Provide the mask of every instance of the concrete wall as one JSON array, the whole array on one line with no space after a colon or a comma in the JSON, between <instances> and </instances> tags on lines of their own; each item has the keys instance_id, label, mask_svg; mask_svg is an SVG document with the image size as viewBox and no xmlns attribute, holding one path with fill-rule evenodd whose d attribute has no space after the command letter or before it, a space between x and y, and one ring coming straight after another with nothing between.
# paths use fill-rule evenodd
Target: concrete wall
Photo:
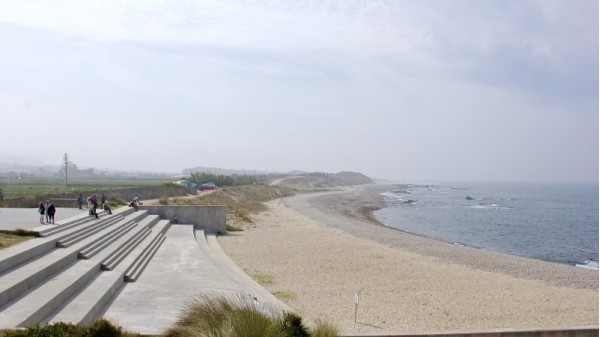
<instances>
[{"instance_id":1,"label":"concrete wall","mask_svg":"<svg viewBox=\"0 0 600 337\"><path fill-rule=\"evenodd\" d=\"M510 329L478 330L471 330L423 333L405 334L342 334L341 337L429 337L599 337L599 328L596 326L579 326L577 327L553 328L525 329Z\"/></svg>"},{"instance_id":2,"label":"concrete wall","mask_svg":"<svg viewBox=\"0 0 600 337\"><path fill-rule=\"evenodd\" d=\"M175 216L177 216L177 222L183 224L194 224L196 229L202 229L210 233L226 233L226 206L175 206L168 205L164 206L160 205L143 205L138 207L141 210L146 210L151 214L159 215L161 219L169 219L173 223L175 223Z\"/></svg>"},{"instance_id":3,"label":"concrete wall","mask_svg":"<svg viewBox=\"0 0 600 337\"><path fill-rule=\"evenodd\" d=\"M560 328L552 329L554 328L526 329L506 329L484 330L474 330L456 331L423 333L389 334L340 334L340 337L599 337L599 327L585 327ZM152 335L140 335L144 337L160 337Z\"/></svg>"}]
</instances>

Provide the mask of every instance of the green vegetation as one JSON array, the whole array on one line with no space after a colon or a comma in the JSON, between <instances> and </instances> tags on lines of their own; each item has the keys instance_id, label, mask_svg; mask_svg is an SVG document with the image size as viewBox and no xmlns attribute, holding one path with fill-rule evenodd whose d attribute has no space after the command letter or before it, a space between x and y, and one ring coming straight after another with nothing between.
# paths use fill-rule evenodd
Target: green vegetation
<instances>
[{"instance_id":1,"label":"green vegetation","mask_svg":"<svg viewBox=\"0 0 600 337\"><path fill-rule=\"evenodd\" d=\"M39 236L38 232L29 231L21 229L15 230L0 230L0 249L9 247L19 243L30 239L30 238Z\"/></svg>"},{"instance_id":2,"label":"green vegetation","mask_svg":"<svg viewBox=\"0 0 600 337\"><path fill-rule=\"evenodd\" d=\"M123 331L122 328L114 325L105 319L101 319L94 322L89 326L77 325L69 323L59 322L52 324L48 324L43 326L37 325L20 330L6 330L0 334L3 337L128 337L139 336L141 335Z\"/></svg>"},{"instance_id":3,"label":"green vegetation","mask_svg":"<svg viewBox=\"0 0 600 337\"><path fill-rule=\"evenodd\" d=\"M267 207L262 203L275 199L290 196L296 193L296 190L288 187L268 185L246 185L219 189L206 194L200 195L194 198L175 198L168 200L164 200L165 204L176 205L227 205L227 225L231 228L242 228L243 224L252 222L251 215L267 210ZM163 204L162 198L160 203Z\"/></svg>"},{"instance_id":4,"label":"green vegetation","mask_svg":"<svg viewBox=\"0 0 600 337\"><path fill-rule=\"evenodd\" d=\"M199 172L191 174L190 180L196 182L200 184L208 182L213 182L219 187L233 186L250 185L264 183L270 178L266 175L259 176L255 175L218 175L208 172Z\"/></svg>"},{"instance_id":5,"label":"green vegetation","mask_svg":"<svg viewBox=\"0 0 600 337\"><path fill-rule=\"evenodd\" d=\"M274 279L272 275L261 273L255 273L254 275L253 273L253 278L260 284L264 286L265 285L269 285L273 283L274 281Z\"/></svg>"},{"instance_id":6,"label":"green vegetation","mask_svg":"<svg viewBox=\"0 0 600 337\"><path fill-rule=\"evenodd\" d=\"M335 337L339 336L338 329L326 321L317 320L312 328L307 328L303 323L301 317L294 313L288 312L281 313L276 309L254 300L247 295L240 294L230 297L225 297L214 293L210 293L193 298L187 305L176 323L164 333L162 337ZM0 332L0 337L129 337L140 336L139 334L125 331L102 317L88 326L59 322L42 326L38 324L24 329L9 329Z\"/></svg>"},{"instance_id":7,"label":"green vegetation","mask_svg":"<svg viewBox=\"0 0 600 337\"><path fill-rule=\"evenodd\" d=\"M275 296L279 299L285 301L287 301L292 300L296 298L296 296L293 292L283 291L277 291L273 292L274 297Z\"/></svg>"},{"instance_id":8,"label":"green vegetation","mask_svg":"<svg viewBox=\"0 0 600 337\"><path fill-rule=\"evenodd\" d=\"M314 328L309 329L303 325L301 316L288 312L282 314L275 309L255 301L248 296L239 295L230 297L225 297L214 294L206 294L195 298L187 304L186 308L176 324L164 333L164 337L181 337L185 336L194 337L309 337L333 337L338 336L337 330L327 323L318 322Z\"/></svg>"},{"instance_id":9,"label":"green vegetation","mask_svg":"<svg viewBox=\"0 0 600 337\"><path fill-rule=\"evenodd\" d=\"M100 196L103 192L108 196L109 206L114 207L125 205L134 197L138 196L142 199L155 199L163 196L170 197L186 195L190 190L185 187L164 180L146 179L124 178L103 179L99 178L83 178L69 179L65 197L65 183L64 178L57 177L51 178L39 178L31 177L19 179L0 177L0 188L2 192L2 200L0 200L0 207L36 207L40 201L51 199L57 207L76 207L76 198L80 193L85 197L89 194L96 194Z\"/></svg>"}]
</instances>

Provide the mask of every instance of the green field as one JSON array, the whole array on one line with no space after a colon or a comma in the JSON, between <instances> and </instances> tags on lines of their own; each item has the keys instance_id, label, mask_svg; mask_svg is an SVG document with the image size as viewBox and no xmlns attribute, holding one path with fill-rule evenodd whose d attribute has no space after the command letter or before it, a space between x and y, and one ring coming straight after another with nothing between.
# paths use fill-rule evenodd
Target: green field
<instances>
[{"instance_id":1,"label":"green field","mask_svg":"<svg viewBox=\"0 0 600 337\"><path fill-rule=\"evenodd\" d=\"M51 178L26 178L20 179L1 177L0 182L0 207L34 207L41 201L50 199L57 205L62 207L67 206L75 207L75 201L78 195L82 194L84 198L89 194L100 194L105 193L113 205L124 204L135 196L145 199L186 195L190 191L186 188L172 183L168 177L157 179L128 177L124 178L76 178L68 180L65 192L65 181L63 177Z\"/></svg>"},{"instance_id":2,"label":"green field","mask_svg":"<svg viewBox=\"0 0 600 337\"><path fill-rule=\"evenodd\" d=\"M26 198L30 198L38 196L55 195L65 195L65 182L64 178L27 178L23 179L5 178L0 178L0 188L5 199ZM122 178L108 179L92 179L88 178L84 179L78 178L74 179L69 179L66 185L67 195L76 197L79 193L83 193L87 191L101 191L128 188L150 186L158 186L171 181L166 180Z\"/></svg>"}]
</instances>

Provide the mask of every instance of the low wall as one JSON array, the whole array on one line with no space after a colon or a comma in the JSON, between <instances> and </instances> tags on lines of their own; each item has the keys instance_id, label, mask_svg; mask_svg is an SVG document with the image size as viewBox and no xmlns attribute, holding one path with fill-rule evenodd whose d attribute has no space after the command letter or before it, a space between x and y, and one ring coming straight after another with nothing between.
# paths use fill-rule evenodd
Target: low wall
<instances>
[{"instance_id":1,"label":"low wall","mask_svg":"<svg viewBox=\"0 0 600 337\"><path fill-rule=\"evenodd\" d=\"M550 328L546 329L542 328L538 329L515 329L475 330L454 331L442 332L432 332L397 334L340 334L339 337L599 337L599 327L585 327L559 328L554 329ZM160 337L153 335L140 335L144 337Z\"/></svg>"},{"instance_id":2,"label":"low wall","mask_svg":"<svg viewBox=\"0 0 600 337\"><path fill-rule=\"evenodd\" d=\"M397 334L342 334L343 337L599 337L599 330L598 326L575 326L577 327L553 328L525 329L508 329L478 330L447 331L449 332L432 332Z\"/></svg>"},{"instance_id":3,"label":"low wall","mask_svg":"<svg viewBox=\"0 0 600 337\"><path fill-rule=\"evenodd\" d=\"M226 206L198 206L152 205L142 205L138 207L141 210L146 210L151 214L159 215L160 219L169 219L173 223L175 223L175 216L177 219L177 223L188 224L194 224L196 229L202 229L207 232L212 233L226 233Z\"/></svg>"}]
</instances>

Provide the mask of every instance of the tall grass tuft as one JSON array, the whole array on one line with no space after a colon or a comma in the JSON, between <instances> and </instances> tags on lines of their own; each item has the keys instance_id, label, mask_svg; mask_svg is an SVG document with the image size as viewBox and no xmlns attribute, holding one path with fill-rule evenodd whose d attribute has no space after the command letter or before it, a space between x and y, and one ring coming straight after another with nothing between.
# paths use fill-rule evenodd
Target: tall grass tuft
<instances>
[{"instance_id":1,"label":"tall grass tuft","mask_svg":"<svg viewBox=\"0 0 600 337\"><path fill-rule=\"evenodd\" d=\"M163 337L310 337L313 330L318 333L317 337L337 337L337 330L329 325L320 323L312 330L308 329L303 325L301 317L293 313L284 313L258 302L247 295L238 294L227 297L216 293L208 293L199 296L188 302L177 323L164 333Z\"/></svg>"},{"instance_id":2,"label":"tall grass tuft","mask_svg":"<svg viewBox=\"0 0 600 337\"><path fill-rule=\"evenodd\" d=\"M326 321L320 319L315 322L315 326L310 330L311 334L312 337L335 337L339 336L339 329L330 323Z\"/></svg>"},{"instance_id":3,"label":"tall grass tuft","mask_svg":"<svg viewBox=\"0 0 600 337\"><path fill-rule=\"evenodd\" d=\"M201 295L188 302L182 315L176 324L165 333L165 337L181 337L185 336L212 337L278 337L282 336L277 314L274 310L265 308L248 296L239 294L227 297L209 293Z\"/></svg>"}]
</instances>

